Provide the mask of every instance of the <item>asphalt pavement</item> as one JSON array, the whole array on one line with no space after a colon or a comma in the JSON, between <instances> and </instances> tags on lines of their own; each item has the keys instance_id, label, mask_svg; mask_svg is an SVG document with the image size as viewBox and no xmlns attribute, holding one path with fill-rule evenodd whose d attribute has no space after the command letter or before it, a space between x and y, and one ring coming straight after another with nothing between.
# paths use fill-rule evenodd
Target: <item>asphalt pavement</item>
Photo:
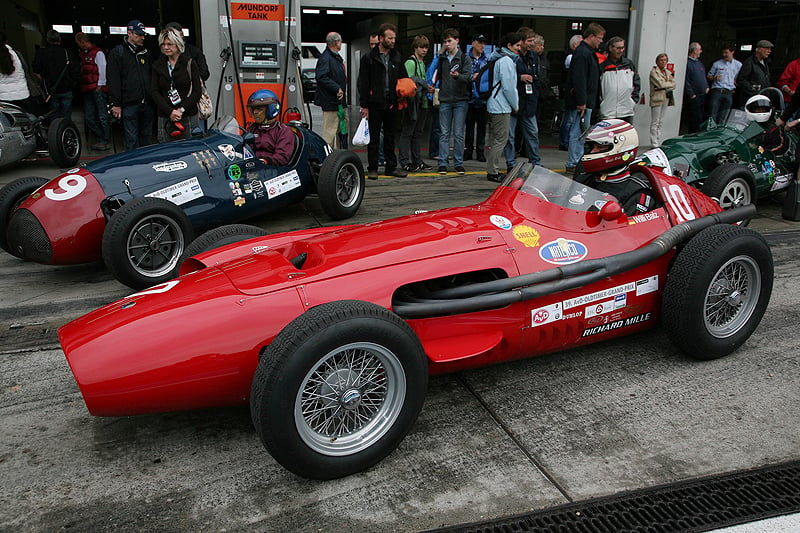
<instances>
[{"instance_id":1,"label":"asphalt pavement","mask_svg":"<svg viewBox=\"0 0 800 533\"><path fill-rule=\"evenodd\" d=\"M663 329L565 352L432 379L422 415L397 451L368 471L339 480L318 482L298 478L275 463L258 442L245 407L133 417L99 418L89 416L55 337L55 329L66 321L130 293L97 264L64 267L29 264L0 252L0 531L413 531L480 521L662 484L800 459L800 390L797 386L800 308L796 262L800 223L782 221L778 202L763 200L751 227L766 234L775 255L776 273L772 301L758 330L739 351L723 359L706 362L690 361L669 344ZM350 223L366 223L425 210L476 203L486 198L497 185L486 180L484 164L468 160L465 175L429 173L368 181L363 206ZM315 197L252 222L273 232L339 224L326 218ZM45 161L28 161L0 171L0 185L26 174L53 177L60 171ZM541 150L544 166L563 170L565 153L550 147Z\"/></svg>"}]
</instances>

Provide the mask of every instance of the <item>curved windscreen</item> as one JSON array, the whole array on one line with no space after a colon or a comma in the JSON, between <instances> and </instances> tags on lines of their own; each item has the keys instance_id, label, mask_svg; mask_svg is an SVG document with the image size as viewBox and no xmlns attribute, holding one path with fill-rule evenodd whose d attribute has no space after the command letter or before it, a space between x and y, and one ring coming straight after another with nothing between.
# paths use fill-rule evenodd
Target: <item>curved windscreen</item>
<instances>
[{"instance_id":1,"label":"curved windscreen","mask_svg":"<svg viewBox=\"0 0 800 533\"><path fill-rule=\"evenodd\" d=\"M223 115L216 119L211 125L208 129L214 129L228 133L236 135L240 134L241 130L239 125L237 121L234 117L227 115Z\"/></svg>"},{"instance_id":2,"label":"curved windscreen","mask_svg":"<svg viewBox=\"0 0 800 533\"><path fill-rule=\"evenodd\" d=\"M612 195L592 188L563 175L554 172L543 167L526 163L521 163L508 173L503 185L548 202L570 209L578 211L598 211L607 201L617 201Z\"/></svg>"}]
</instances>

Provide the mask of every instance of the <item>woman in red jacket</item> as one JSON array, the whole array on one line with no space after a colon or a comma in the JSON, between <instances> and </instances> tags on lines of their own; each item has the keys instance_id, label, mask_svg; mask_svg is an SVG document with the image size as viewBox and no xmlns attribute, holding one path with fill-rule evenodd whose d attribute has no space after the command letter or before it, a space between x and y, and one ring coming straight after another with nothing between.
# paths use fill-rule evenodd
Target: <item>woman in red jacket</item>
<instances>
[{"instance_id":1,"label":"woman in red jacket","mask_svg":"<svg viewBox=\"0 0 800 533\"><path fill-rule=\"evenodd\" d=\"M174 28L166 28L159 33L158 40L162 54L153 64L150 93L156 107L158 118L158 141L163 142L190 137L193 130L199 127L197 104L201 94L201 84L200 69L198 65L194 65L189 54L185 52L185 45L182 34Z\"/></svg>"}]
</instances>

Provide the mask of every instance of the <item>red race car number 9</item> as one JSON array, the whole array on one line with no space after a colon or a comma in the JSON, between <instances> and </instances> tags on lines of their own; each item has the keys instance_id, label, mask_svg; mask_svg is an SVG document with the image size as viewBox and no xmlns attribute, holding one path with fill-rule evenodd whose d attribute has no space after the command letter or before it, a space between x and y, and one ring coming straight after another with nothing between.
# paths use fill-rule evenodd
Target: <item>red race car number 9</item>
<instances>
[{"instance_id":1,"label":"red race car number 9","mask_svg":"<svg viewBox=\"0 0 800 533\"><path fill-rule=\"evenodd\" d=\"M85 190L87 186L87 181L83 176L76 174L70 174L61 178L58 182L58 187L64 192L58 192L54 189L49 189L45 190L45 196L50 199L56 201L63 201L71 199L77 196Z\"/></svg>"}]
</instances>

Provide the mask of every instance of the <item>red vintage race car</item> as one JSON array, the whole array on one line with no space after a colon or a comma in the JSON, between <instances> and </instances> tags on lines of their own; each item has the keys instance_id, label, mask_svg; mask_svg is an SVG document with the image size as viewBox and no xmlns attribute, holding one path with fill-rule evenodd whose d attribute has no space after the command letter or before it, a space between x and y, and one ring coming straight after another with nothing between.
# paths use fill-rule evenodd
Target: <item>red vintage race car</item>
<instances>
[{"instance_id":1,"label":"red vintage race car","mask_svg":"<svg viewBox=\"0 0 800 533\"><path fill-rule=\"evenodd\" d=\"M99 416L118 416L249 403L256 431L274 459L290 470L308 478L336 478L368 468L390 453L411 429L425 400L428 376L537 355L635 333L663 322L670 339L688 355L701 359L719 358L741 347L758 325L770 299L773 277L772 253L762 237L750 229L730 224L753 215L752 204L723 212L715 202L680 180L644 166L637 169L657 200L649 212L627 216L613 196L538 167L519 165L486 201L470 207L444 209L365 225L299 231L256 238L210 250L185 260L178 278L130 296L77 319L58 330L61 343L90 413Z\"/></svg>"}]
</instances>

